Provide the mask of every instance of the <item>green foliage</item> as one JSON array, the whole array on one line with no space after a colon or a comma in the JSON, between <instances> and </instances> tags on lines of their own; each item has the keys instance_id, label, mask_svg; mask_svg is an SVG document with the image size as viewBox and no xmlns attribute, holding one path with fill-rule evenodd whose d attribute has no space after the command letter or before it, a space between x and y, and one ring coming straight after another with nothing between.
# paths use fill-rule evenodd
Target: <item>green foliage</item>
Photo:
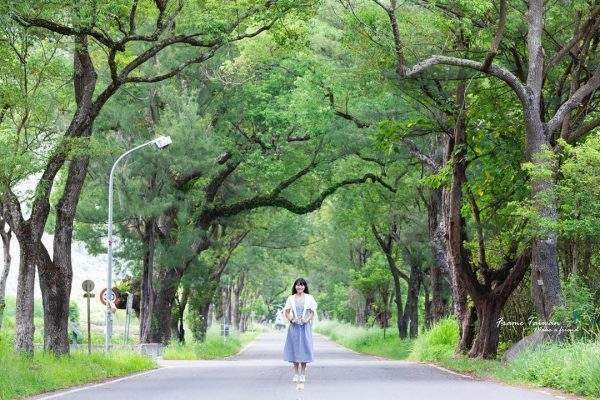
<instances>
[{"instance_id":1,"label":"green foliage","mask_svg":"<svg viewBox=\"0 0 600 400\"><path fill-rule=\"evenodd\" d=\"M580 238L597 243L597 233L600 229L600 205L598 200L600 196L600 142L600 135L590 135L584 142L575 147L561 141L561 147L563 154L560 169L562 177L557 188L560 212L559 217L559 226L562 234L567 238Z\"/></svg>"},{"instance_id":2,"label":"green foliage","mask_svg":"<svg viewBox=\"0 0 600 400\"><path fill-rule=\"evenodd\" d=\"M10 368L4 368L0 378L0 398L7 400L21 398L40 393L129 374L157 367L152 359L138 354L121 352L112 352L109 356L102 353L95 353L91 355L81 352L75 352L70 355L57 357L49 353L36 352L33 357L21 356L13 352L13 337L5 334L0 336L0 362L4 365L10 365Z\"/></svg>"},{"instance_id":3,"label":"green foliage","mask_svg":"<svg viewBox=\"0 0 600 400\"><path fill-rule=\"evenodd\" d=\"M406 339L400 340L396 331L388 330L385 334L383 329L377 328L365 328L353 326L353 325L332 320L319 321L315 327L315 331L344 346L356 351L386 357L392 359L406 359L411 352L412 342Z\"/></svg>"},{"instance_id":4,"label":"green foliage","mask_svg":"<svg viewBox=\"0 0 600 400\"><path fill-rule=\"evenodd\" d=\"M69 307L69 321L76 323L79 323L80 318L80 314L78 304L73 302L70 302Z\"/></svg>"},{"instance_id":5,"label":"green foliage","mask_svg":"<svg viewBox=\"0 0 600 400\"><path fill-rule=\"evenodd\" d=\"M348 323L354 322L355 318L355 311L351 306L349 302L349 287L340 283L336 283L326 292L322 292L318 293L316 299L319 305L319 312L328 318Z\"/></svg>"},{"instance_id":6,"label":"green foliage","mask_svg":"<svg viewBox=\"0 0 600 400\"><path fill-rule=\"evenodd\" d=\"M207 332L206 340L199 342L192 340L188 341L184 344L173 341L164 349L163 358L167 360L186 360L209 359L217 359L231 356L239 352L243 347L254 339L260 334L260 330L252 330L241 333L230 331L230 335L226 338L220 336L220 326L212 326Z\"/></svg>"},{"instance_id":7,"label":"green foliage","mask_svg":"<svg viewBox=\"0 0 600 400\"><path fill-rule=\"evenodd\" d=\"M573 393L596 398L600 397L600 341L591 342L578 341L573 343L555 344L548 344L522 353L507 366L497 371L498 375L504 380L511 382L529 382L537 385L561 389Z\"/></svg>"},{"instance_id":8,"label":"green foliage","mask_svg":"<svg viewBox=\"0 0 600 400\"><path fill-rule=\"evenodd\" d=\"M600 339L600 308L594 303L594 297L592 293L581 277L575 274L571 274L562 284L563 303L554 310L553 318L557 321L563 323L568 330L572 339Z\"/></svg>"},{"instance_id":9,"label":"green foliage","mask_svg":"<svg viewBox=\"0 0 600 400\"><path fill-rule=\"evenodd\" d=\"M414 359L426 361L438 361L452 356L458 343L459 333L458 324L454 318L446 318L438 322L430 329L421 334L415 341L413 347L410 357Z\"/></svg>"}]
</instances>

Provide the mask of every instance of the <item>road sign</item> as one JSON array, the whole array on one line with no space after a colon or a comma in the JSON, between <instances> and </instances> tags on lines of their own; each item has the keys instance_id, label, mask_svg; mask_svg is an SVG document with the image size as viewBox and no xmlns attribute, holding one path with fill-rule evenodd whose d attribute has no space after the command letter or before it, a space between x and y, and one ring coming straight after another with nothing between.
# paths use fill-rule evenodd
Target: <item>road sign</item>
<instances>
[{"instance_id":1,"label":"road sign","mask_svg":"<svg viewBox=\"0 0 600 400\"><path fill-rule=\"evenodd\" d=\"M83 290L87 292L82 295L86 298L87 306L87 322L88 344L88 353L91 354L91 333L90 310L90 299L95 296L91 291L94 287L94 283L90 280L85 280L82 285Z\"/></svg>"},{"instance_id":2,"label":"road sign","mask_svg":"<svg viewBox=\"0 0 600 400\"><path fill-rule=\"evenodd\" d=\"M99 299L103 305L106 305L107 301L114 303L117 301L117 297L115 292L111 290L110 291L110 297L108 297L108 292L106 288L104 288L100 293Z\"/></svg>"},{"instance_id":3,"label":"road sign","mask_svg":"<svg viewBox=\"0 0 600 400\"><path fill-rule=\"evenodd\" d=\"M93 281L91 280L84 280L82 284L82 288L85 292L89 293L90 292L94 289L95 285Z\"/></svg>"}]
</instances>

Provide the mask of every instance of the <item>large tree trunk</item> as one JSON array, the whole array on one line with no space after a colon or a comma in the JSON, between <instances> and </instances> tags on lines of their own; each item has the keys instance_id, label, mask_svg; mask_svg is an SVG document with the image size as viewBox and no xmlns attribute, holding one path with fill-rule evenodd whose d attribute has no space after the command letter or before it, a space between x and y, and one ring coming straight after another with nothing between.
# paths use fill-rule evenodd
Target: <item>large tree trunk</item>
<instances>
[{"instance_id":1,"label":"large tree trunk","mask_svg":"<svg viewBox=\"0 0 600 400\"><path fill-rule=\"evenodd\" d=\"M210 307L214 297L222 297L222 292L218 290L217 285L213 283L202 287L203 288L192 288L190 292L189 312L192 322L190 327L195 340L201 342L205 340L207 330L209 326L209 313L212 308L215 311L219 310L223 311L221 307ZM219 321L219 315L217 315L217 321Z\"/></svg>"},{"instance_id":2,"label":"large tree trunk","mask_svg":"<svg viewBox=\"0 0 600 400\"><path fill-rule=\"evenodd\" d=\"M552 172L555 168L550 158L542 153L550 150L550 135L544 122L542 108L543 104L542 93L544 78L544 52L542 41L544 26L544 0L531 0L528 5L529 10L527 14L529 27L527 36L528 68L527 82L528 92L527 103L524 108L526 131L526 159L536 167L541 167ZM560 302L560 283L557 250L557 235L555 231L550 230L541 234L533 240L531 256L531 263L532 295L534 304L540 316L546 321L550 319L554 309ZM531 188L531 193L535 208L540 218L551 221L557 221L557 215L554 177L550 174L541 174L532 177Z\"/></svg>"},{"instance_id":3,"label":"large tree trunk","mask_svg":"<svg viewBox=\"0 0 600 400\"><path fill-rule=\"evenodd\" d=\"M241 310L242 306L241 295L245 282L245 275L242 271L234 283L232 297L232 325L236 330L240 331Z\"/></svg>"},{"instance_id":4,"label":"large tree trunk","mask_svg":"<svg viewBox=\"0 0 600 400\"><path fill-rule=\"evenodd\" d=\"M430 299L430 291L425 282L423 282L424 296L424 323L425 329L430 329L433 323L432 308L432 303Z\"/></svg>"},{"instance_id":5,"label":"large tree trunk","mask_svg":"<svg viewBox=\"0 0 600 400\"><path fill-rule=\"evenodd\" d=\"M55 354L65 354L69 352L68 322L69 312L69 302L71 289L72 275L70 268L64 264L60 265L51 263L39 266L39 279L44 311L44 349Z\"/></svg>"},{"instance_id":6,"label":"large tree trunk","mask_svg":"<svg viewBox=\"0 0 600 400\"><path fill-rule=\"evenodd\" d=\"M149 319L148 323L148 327L140 339L140 343L160 343L167 344L171 337L171 317L172 309L181 278L181 272L176 268L162 268L158 275L155 287L155 294L152 300L153 304L152 310L147 314Z\"/></svg>"},{"instance_id":7,"label":"large tree trunk","mask_svg":"<svg viewBox=\"0 0 600 400\"><path fill-rule=\"evenodd\" d=\"M465 238L465 225L463 217L460 213L462 198L462 188L466 178L466 153L467 153L465 132L466 128L464 115L465 111L465 94L466 90L465 83L461 81L456 90L456 122L453 132L453 138L447 141L446 146L445 157L453 157L453 175L451 187L446 196L445 204L447 208L448 246L451 262L454 309L459 323L460 331L460 338L457 352L465 353L470 349L474 330L474 310L467 306L467 289L460 270L464 270L469 262L469 256L463 246L463 238Z\"/></svg>"},{"instance_id":8,"label":"large tree trunk","mask_svg":"<svg viewBox=\"0 0 600 400\"><path fill-rule=\"evenodd\" d=\"M560 304L561 299L557 244L557 235L555 231L551 230L543 233L538 237L534 238L532 248L531 280L532 278L532 298L539 315L546 321L550 320L554 308ZM550 149L550 143L546 137L544 128L539 117L539 106L533 110L534 115L527 115L528 119L538 119L527 124L527 135L526 139L527 153L527 159L537 167L542 167L553 171L555 167L550 159L543 155L542 151ZM545 220L556 221L557 217L555 186L552 175L532 176L531 188L535 206L539 216Z\"/></svg>"},{"instance_id":9,"label":"large tree trunk","mask_svg":"<svg viewBox=\"0 0 600 400\"><path fill-rule=\"evenodd\" d=\"M20 252L20 261L18 278L17 283L16 309L15 338L15 349L20 352L32 353L34 349L33 338L35 329L34 322L34 305L35 267L35 248L36 244L26 242L19 238Z\"/></svg>"},{"instance_id":10,"label":"large tree trunk","mask_svg":"<svg viewBox=\"0 0 600 400\"><path fill-rule=\"evenodd\" d=\"M430 200L428 206L428 218L429 236L433 258L430 269L431 293L432 298L431 303L431 317L433 323L443 318L448 314L447 303L443 297L444 275L449 271L446 242L447 233L443 213L443 190L440 188L431 191Z\"/></svg>"},{"instance_id":11,"label":"large tree trunk","mask_svg":"<svg viewBox=\"0 0 600 400\"><path fill-rule=\"evenodd\" d=\"M72 269L71 250L74 219L77 205L87 172L89 161L88 156L71 161L69 166L68 175L63 194L58 203L56 209L57 214L53 250L54 257L51 261L45 249L41 245L38 252L39 258L38 270L44 310L44 348L55 354L65 354L69 352L68 322L69 316L69 306L73 273ZM90 136L91 128L86 135Z\"/></svg>"},{"instance_id":12,"label":"large tree trunk","mask_svg":"<svg viewBox=\"0 0 600 400\"><path fill-rule=\"evenodd\" d=\"M401 337L406 337L407 335L414 339L418 334L418 299L421 280L419 267L415 264L411 262L411 269L405 309L401 318L402 322L401 324L403 331Z\"/></svg>"},{"instance_id":13,"label":"large tree trunk","mask_svg":"<svg viewBox=\"0 0 600 400\"><path fill-rule=\"evenodd\" d=\"M476 304L478 324L478 330L469 353L469 357L495 358L499 339L500 328L498 323L501 313L502 308L504 304L493 296L486 296L485 298L478 300Z\"/></svg>"},{"instance_id":14,"label":"large tree trunk","mask_svg":"<svg viewBox=\"0 0 600 400\"><path fill-rule=\"evenodd\" d=\"M173 308L171 319L171 337L177 338L180 343L185 343L185 337L184 322L183 318L185 310L188 300L190 291L188 286L185 286L182 291L181 298L176 295L176 304Z\"/></svg>"},{"instance_id":15,"label":"large tree trunk","mask_svg":"<svg viewBox=\"0 0 600 400\"><path fill-rule=\"evenodd\" d=\"M156 232L155 219L153 218L145 222L143 235L144 251L142 268L141 287L140 312L140 341L143 343L148 343L147 339L150 337L150 330L154 307L154 299L156 295L153 285L154 273L154 258L156 243Z\"/></svg>"},{"instance_id":16,"label":"large tree trunk","mask_svg":"<svg viewBox=\"0 0 600 400\"><path fill-rule=\"evenodd\" d=\"M403 314L403 308L401 292L401 284L399 275L396 271L392 271L394 288L394 301L396 305L397 315L397 327L398 333L400 338L406 338L406 328L403 322L401 317Z\"/></svg>"},{"instance_id":17,"label":"large tree trunk","mask_svg":"<svg viewBox=\"0 0 600 400\"><path fill-rule=\"evenodd\" d=\"M476 318L475 310L467 305L467 294L466 289L460 277L459 265L454 260L450 246L450 233L445 236L447 253L446 258L449 262L452 293L452 308L459 326L459 343L456 350L459 353L466 354L471 347L472 341L474 337L474 322ZM450 227L451 205L451 196L460 195L460 189L452 188L449 190L443 190L442 195L442 200L444 224L446 227ZM450 161L454 148L454 138L449 137L445 139L444 150L444 159L445 163ZM457 198L452 200L456 202Z\"/></svg>"},{"instance_id":18,"label":"large tree trunk","mask_svg":"<svg viewBox=\"0 0 600 400\"><path fill-rule=\"evenodd\" d=\"M0 275L0 329L1 331L6 304L5 302L6 286L11 264L10 244L12 236L12 232L10 230L5 230L5 224L4 220L0 217L0 236L2 240L3 248L3 267L2 272Z\"/></svg>"},{"instance_id":19,"label":"large tree trunk","mask_svg":"<svg viewBox=\"0 0 600 400\"><path fill-rule=\"evenodd\" d=\"M86 176L89 163L89 156L85 155L70 161L66 183L56 209L56 222L52 260L46 249L41 242L41 233L38 238L38 247L37 251L40 282L44 311L44 343L45 349L56 354L64 354L69 352L68 324L69 307L72 279L72 271L71 250L74 220L76 209ZM74 86L77 105L76 119L81 127L78 131L83 139L91 136L93 121L96 116L92 109L92 99L96 84L97 76L87 46L87 39L84 35L75 39L74 64ZM44 218L36 221L36 230L42 233L47 217L47 212ZM88 123L80 123L83 119ZM45 205L49 210L49 204Z\"/></svg>"},{"instance_id":20,"label":"large tree trunk","mask_svg":"<svg viewBox=\"0 0 600 400\"><path fill-rule=\"evenodd\" d=\"M223 314L223 323L230 325L232 320L231 305L232 291L230 285L228 285L222 289L222 302L221 302L223 309L222 316Z\"/></svg>"}]
</instances>

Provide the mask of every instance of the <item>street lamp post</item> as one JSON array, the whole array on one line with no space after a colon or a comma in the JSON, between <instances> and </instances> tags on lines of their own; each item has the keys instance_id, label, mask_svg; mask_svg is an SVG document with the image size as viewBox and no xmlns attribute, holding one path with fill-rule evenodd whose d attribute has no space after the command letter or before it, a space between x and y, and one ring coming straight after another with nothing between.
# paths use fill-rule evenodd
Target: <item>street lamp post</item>
<instances>
[{"instance_id":1,"label":"street lamp post","mask_svg":"<svg viewBox=\"0 0 600 400\"><path fill-rule=\"evenodd\" d=\"M114 298L112 288L112 269L113 247L113 240L112 236L113 232L113 190L114 172L119 162L127 156L137 150L154 143L160 150L172 143L170 136L162 136L142 144L127 151L118 158L112 166L109 178L108 205L108 252L107 275L106 306L107 306L106 317L105 351L109 352L111 345L111 341L113 321L112 311L110 305Z\"/></svg>"}]
</instances>

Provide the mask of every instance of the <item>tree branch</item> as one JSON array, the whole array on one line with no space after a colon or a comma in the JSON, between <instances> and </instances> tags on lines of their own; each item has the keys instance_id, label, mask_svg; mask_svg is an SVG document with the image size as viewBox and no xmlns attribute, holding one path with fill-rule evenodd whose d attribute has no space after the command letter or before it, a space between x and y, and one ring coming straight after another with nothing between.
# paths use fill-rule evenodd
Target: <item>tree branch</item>
<instances>
[{"instance_id":1,"label":"tree branch","mask_svg":"<svg viewBox=\"0 0 600 400\"><path fill-rule=\"evenodd\" d=\"M547 134L550 136L560 125L567 114L580 105L584 98L596 90L600 87L600 68L598 68L590 79L583 85L566 101L561 105L555 114L547 124Z\"/></svg>"},{"instance_id":2,"label":"tree branch","mask_svg":"<svg viewBox=\"0 0 600 400\"><path fill-rule=\"evenodd\" d=\"M407 71L406 72L405 77L411 77L419 74L430 67L437 65L448 65L468 68L480 71L493 76L505 82L511 87L523 104L527 104L528 98L528 93L526 88L517 77L508 70L502 67L493 64L488 67L487 71L483 70L483 63L471 60L445 56L435 55L417 64Z\"/></svg>"},{"instance_id":3,"label":"tree branch","mask_svg":"<svg viewBox=\"0 0 600 400\"><path fill-rule=\"evenodd\" d=\"M347 186L366 183L367 181L376 182L393 192L397 191L380 178L370 173L369 173L360 178L350 179L344 180L333 185L324 191L316 198L309 203L304 205L298 205L285 198L273 194L265 195L259 195L252 198L243 200L237 203L205 209L200 218L201 221L206 221L236 215L242 212L264 207L274 207L283 208L293 213L300 215L306 214L319 209L325 199L336 192L339 188Z\"/></svg>"},{"instance_id":4,"label":"tree branch","mask_svg":"<svg viewBox=\"0 0 600 400\"><path fill-rule=\"evenodd\" d=\"M154 83L162 81L170 78L180 73L184 69L190 65L204 62L214 56L219 47L215 46L207 52L198 57L188 60L177 67L164 74L158 75L151 77L128 77L122 80L125 83Z\"/></svg>"},{"instance_id":5,"label":"tree branch","mask_svg":"<svg viewBox=\"0 0 600 400\"><path fill-rule=\"evenodd\" d=\"M594 25L595 24L595 20L600 14L600 6L593 7L593 9L588 19L578 32L578 33L571 38L554 56L547 64L545 69L548 71L558 64L568 53L570 53L572 48L577 45L582 38L587 35Z\"/></svg>"},{"instance_id":6,"label":"tree branch","mask_svg":"<svg viewBox=\"0 0 600 400\"><path fill-rule=\"evenodd\" d=\"M497 54L499 46L503 36L506 25L507 11L507 7L506 0L500 0L500 4L499 17L498 23L495 35L490 49L486 56L482 66L482 71L487 72L492 63L493 60Z\"/></svg>"},{"instance_id":7,"label":"tree branch","mask_svg":"<svg viewBox=\"0 0 600 400\"><path fill-rule=\"evenodd\" d=\"M475 198L470 187L467 187L467 196L472 209L473 215L475 220L478 242L478 253L480 266L484 269L488 269L488 266L485 253L485 244L483 232L483 228L481 222L480 215L480 211Z\"/></svg>"},{"instance_id":8,"label":"tree branch","mask_svg":"<svg viewBox=\"0 0 600 400\"><path fill-rule=\"evenodd\" d=\"M219 189L225 181L241 163L240 161L236 161L228 164L225 169L219 172L211 181L207 186L205 190L205 198L208 203L212 203L217 195Z\"/></svg>"},{"instance_id":9,"label":"tree branch","mask_svg":"<svg viewBox=\"0 0 600 400\"><path fill-rule=\"evenodd\" d=\"M434 171L438 171L441 167L438 162L436 162L433 158L428 155L423 153L417 146L413 141L407 138L401 138L402 143L406 145L409 151L409 153Z\"/></svg>"},{"instance_id":10,"label":"tree branch","mask_svg":"<svg viewBox=\"0 0 600 400\"><path fill-rule=\"evenodd\" d=\"M336 115L352 122L359 128L366 128L370 126L368 123L361 121L352 115L346 112L341 111L335 107L335 103L334 96L332 90L328 88L327 91L327 96L329 100L332 109Z\"/></svg>"},{"instance_id":11,"label":"tree branch","mask_svg":"<svg viewBox=\"0 0 600 400\"><path fill-rule=\"evenodd\" d=\"M582 125L568 136L567 141L568 143L572 144L576 142L591 131L596 128L600 127L600 117L588 123Z\"/></svg>"},{"instance_id":12,"label":"tree branch","mask_svg":"<svg viewBox=\"0 0 600 400\"><path fill-rule=\"evenodd\" d=\"M16 22L25 27L36 27L43 28L56 33L67 36L73 36L88 35L93 37L99 42L109 48L116 48L121 51L125 51L124 46L114 41L103 33L87 27L77 28L64 25L44 19L38 18L31 18L14 13L13 18Z\"/></svg>"},{"instance_id":13,"label":"tree branch","mask_svg":"<svg viewBox=\"0 0 600 400\"><path fill-rule=\"evenodd\" d=\"M212 281L219 279L226 267L234 250L235 250L251 230L246 230L239 234L232 239L229 243L227 253L225 257L223 257L219 260L218 267L215 271L212 272L209 279Z\"/></svg>"}]
</instances>

